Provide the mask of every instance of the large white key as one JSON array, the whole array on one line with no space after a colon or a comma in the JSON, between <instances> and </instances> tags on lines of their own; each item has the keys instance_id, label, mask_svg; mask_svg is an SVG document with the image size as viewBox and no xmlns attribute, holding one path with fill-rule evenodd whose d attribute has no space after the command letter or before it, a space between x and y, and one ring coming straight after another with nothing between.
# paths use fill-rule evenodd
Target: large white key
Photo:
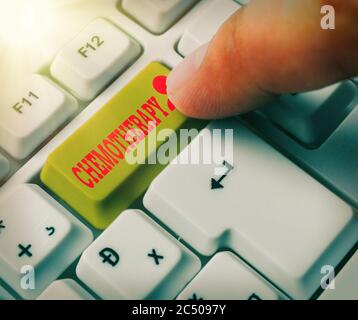
<instances>
[{"instance_id":1,"label":"large white key","mask_svg":"<svg viewBox=\"0 0 358 320\"><path fill-rule=\"evenodd\" d=\"M17 159L21 159L25 158L33 152L41 143L73 114L77 107L76 101L61 90L47 79L38 75L33 75L13 94L9 94L7 98L1 100L6 101L0 108L0 146Z\"/></svg>"},{"instance_id":2,"label":"large white key","mask_svg":"<svg viewBox=\"0 0 358 320\"><path fill-rule=\"evenodd\" d=\"M0 285L0 301L3 300L14 300L14 297L11 295Z\"/></svg>"},{"instance_id":3,"label":"large white key","mask_svg":"<svg viewBox=\"0 0 358 320\"><path fill-rule=\"evenodd\" d=\"M127 210L121 214L83 254L77 267L77 275L88 287L104 299L173 299L200 269L200 260L180 243L158 226L142 212L138 210Z\"/></svg>"},{"instance_id":4,"label":"large white key","mask_svg":"<svg viewBox=\"0 0 358 320\"><path fill-rule=\"evenodd\" d=\"M50 285L36 300L95 300L95 298L82 288L78 283L71 279L65 279L63 280L58 280L50 284Z\"/></svg>"},{"instance_id":5,"label":"large white key","mask_svg":"<svg viewBox=\"0 0 358 320\"><path fill-rule=\"evenodd\" d=\"M279 100L262 109L262 113L292 135L302 143L310 147L317 147L335 130L358 103L358 89L352 81L344 81L344 82L332 85L322 89L305 93L297 94L290 94L282 95Z\"/></svg>"},{"instance_id":6,"label":"large white key","mask_svg":"<svg viewBox=\"0 0 358 320\"><path fill-rule=\"evenodd\" d=\"M329 286L322 294L319 298L321 300L358 300L358 251L353 255L336 277L334 281L334 286L331 290Z\"/></svg>"},{"instance_id":7,"label":"large white key","mask_svg":"<svg viewBox=\"0 0 358 320\"><path fill-rule=\"evenodd\" d=\"M199 273L189 284L177 298L180 300L264 300L276 300L284 297L270 287L267 282L261 279L250 270L233 254L229 252L222 252L215 255Z\"/></svg>"},{"instance_id":8,"label":"large white key","mask_svg":"<svg viewBox=\"0 0 358 320\"><path fill-rule=\"evenodd\" d=\"M73 262L89 244L92 239L92 232L87 228L36 185L21 185L16 188L5 198L0 200L0 263L1 277L21 296L27 299L34 299Z\"/></svg>"},{"instance_id":9,"label":"large white key","mask_svg":"<svg viewBox=\"0 0 358 320\"><path fill-rule=\"evenodd\" d=\"M230 120L212 123L182 153L175 162L187 160L188 154L201 156L212 153L216 163L204 165L190 164L170 164L152 183L144 198L144 205L177 234L204 255L211 255L221 247L230 247L279 287L295 298L309 298L320 285L320 268L326 264L336 266L358 239L358 222L355 218L352 209L331 192L238 122ZM234 129L232 160L228 151L231 141L227 139L226 156L221 154L221 146L224 146L224 130L221 135L215 130ZM225 163L220 171L216 164L221 162Z\"/></svg>"},{"instance_id":10,"label":"large white key","mask_svg":"<svg viewBox=\"0 0 358 320\"><path fill-rule=\"evenodd\" d=\"M59 52L51 66L51 72L54 77L71 91L76 96L82 100L88 101L93 99L115 76L126 68L140 53L140 47L138 43L129 37L109 22L103 19L97 19L90 24L78 35Z\"/></svg>"},{"instance_id":11,"label":"large white key","mask_svg":"<svg viewBox=\"0 0 358 320\"><path fill-rule=\"evenodd\" d=\"M8 160L3 156L0 153L0 182L8 175L10 168L10 164Z\"/></svg>"},{"instance_id":12,"label":"large white key","mask_svg":"<svg viewBox=\"0 0 358 320\"><path fill-rule=\"evenodd\" d=\"M178 44L178 50L181 55L186 56L202 45L210 41L223 23L236 11L242 7L240 5L232 0L215 0L207 4L207 7L203 9L199 16L194 19L188 26Z\"/></svg>"},{"instance_id":13,"label":"large white key","mask_svg":"<svg viewBox=\"0 0 358 320\"><path fill-rule=\"evenodd\" d=\"M135 0L137 1L129 0L123 0L122 3L123 9L127 12L152 32L157 34L161 33L165 31L182 15L197 1L195 0Z\"/></svg>"}]
</instances>

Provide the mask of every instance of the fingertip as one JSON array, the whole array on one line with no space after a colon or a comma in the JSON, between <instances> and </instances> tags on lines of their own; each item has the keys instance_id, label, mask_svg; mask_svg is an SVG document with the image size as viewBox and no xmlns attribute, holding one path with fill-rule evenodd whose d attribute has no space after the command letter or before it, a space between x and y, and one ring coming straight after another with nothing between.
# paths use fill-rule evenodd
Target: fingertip
<instances>
[{"instance_id":1,"label":"fingertip","mask_svg":"<svg viewBox=\"0 0 358 320\"><path fill-rule=\"evenodd\" d=\"M197 49L192 53L183 59L178 65L174 67L171 73L169 74L167 82L168 92L174 92L184 87L189 83L191 78L193 77L200 67L206 55L209 44L208 42Z\"/></svg>"},{"instance_id":2,"label":"fingertip","mask_svg":"<svg viewBox=\"0 0 358 320\"><path fill-rule=\"evenodd\" d=\"M186 57L176 66L172 70L167 79L167 91L169 99L174 103L181 112L188 116L197 117L193 103L195 100L195 94L198 90L192 87L196 86L194 79L207 54L209 43L206 43L197 49L192 53Z\"/></svg>"}]
</instances>

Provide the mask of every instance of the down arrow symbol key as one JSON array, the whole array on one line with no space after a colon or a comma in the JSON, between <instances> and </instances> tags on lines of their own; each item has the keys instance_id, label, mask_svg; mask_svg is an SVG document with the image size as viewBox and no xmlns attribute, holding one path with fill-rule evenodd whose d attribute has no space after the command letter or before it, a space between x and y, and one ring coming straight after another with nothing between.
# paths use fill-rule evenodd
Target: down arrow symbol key
<instances>
[{"instance_id":1,"label":"down arrow symbol key","mask_svg":"<svg viewBox=\"0 0 358 320\"><path fill-rule=\"evenodd\" d=\"M211 189L213 190L217 189L221 189L225 187L221 184L221 183L225 178L234 168L231 164L226 161L223 161L223 165L227 168L227 171L221 176L219 180L215 180L213 177L211 180Z\"/></svg>"}]
</instances>

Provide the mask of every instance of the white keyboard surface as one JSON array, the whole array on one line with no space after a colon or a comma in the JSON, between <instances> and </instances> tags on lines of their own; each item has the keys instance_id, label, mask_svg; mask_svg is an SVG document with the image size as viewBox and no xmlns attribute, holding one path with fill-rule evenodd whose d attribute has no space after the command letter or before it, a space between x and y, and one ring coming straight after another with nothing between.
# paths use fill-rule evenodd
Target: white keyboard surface
<instances>
[{"instance_id":1,"label":"white keyboard surface","mask_svg":"<svg viewBox=\"0 0 358 320\"><path fill-rule=\"evenodd\" d=\"M212 122L200 135L208 135L214 129L233 129L234 158L229 160L221 157L217 164L181 165L171 164L155 178L145 195L124 212L103 232L95 229L57 195L50 192L40 181L40 173L49 155L98 111L132 79L153 60L172 68L194 50L211 39L224 21L249 0L113 0L35 1L29 5L14 0L3 6L0 12L0 84L3 92L0 98L0 284L0 300L12 298L53 300L132 299L310 299L358 299L358 280L357 252L348 256L358 245L358 124L358 77L317 91L283 96L264 111L253 113L243 118ZM342 267L335 280L335 289L321 290L322 266ZM197 148L198 138L184 150L181 156ZM35 287L31 288L31 267L35 272ZM220 144L220 138L214 136L213 144Z\"/></svg>"},{"instance_id":2,"label":"white keyboard surface","mask_svg":"<svg viewBox=\"0 0 358 320\"><path fill-rule=\"evenodd\" d=\"M323 294L320 297L321 300L358 300L358 291L357 293L358 281L357 273L358 267L358 250L355 253L340 272L335 279L334 288L325 290Z\"/></svg>"},{"instance_id":3,"label":"white keyboard surface","mask_svg":"<svg viewBox=\"0 0 358 320\"><path fill-rule=\"evenodd\" d=\"M11 295L0 285L0 301L3 300L14 300L15 298Z\"/></svg>"},{"instance_id":4,"label":"white keyboard surface","mask_svg":"<svg viewBox=\"0 0 358 320\"><path fill-rule=\"evenodd\" d=\"M77 283L71 279L65 279L63 280L59 280L52 282L50 286L46 288L46 289L36 300L94 300L94 297L86 291Z\"/></svg>"}]
</instances>

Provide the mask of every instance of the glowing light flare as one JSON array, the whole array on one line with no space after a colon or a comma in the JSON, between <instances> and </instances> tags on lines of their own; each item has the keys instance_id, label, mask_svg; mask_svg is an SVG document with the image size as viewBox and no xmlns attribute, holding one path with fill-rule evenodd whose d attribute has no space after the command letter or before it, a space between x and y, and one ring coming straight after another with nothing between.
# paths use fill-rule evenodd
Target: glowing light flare
<instances>
[{"instance_id":1,"label":"glowing light flare","mask_svg":"<svg viewBox=\"0 0 358 320\"><path fill-rule=\"evenodd\" d=\"M117 0L104 0L100 1L84 0L0 0L0 86L1 90L0 101L0 109L7 104L7 94L12 97L17 88L21 87L21 83L29 74L37 73L49 64L60 48L68 42L82 28L91 21L100 16L105 4L113 7Z\"/></svg>"},{"instance_id":2,"label":"glowing light flare","mask_svg":"<svg viewBox=\"0 0 358 320\"><path fill-rule=\"evenodd\" d=\"M0 41L8 45L15 44L25 46L31 43L38 42L46 34L50 31L51 21L55 12L55 8L53 5L57 1L41 0L0 0L0 6L1 10L0 15Z\"/></svg>"}]
</instances>

